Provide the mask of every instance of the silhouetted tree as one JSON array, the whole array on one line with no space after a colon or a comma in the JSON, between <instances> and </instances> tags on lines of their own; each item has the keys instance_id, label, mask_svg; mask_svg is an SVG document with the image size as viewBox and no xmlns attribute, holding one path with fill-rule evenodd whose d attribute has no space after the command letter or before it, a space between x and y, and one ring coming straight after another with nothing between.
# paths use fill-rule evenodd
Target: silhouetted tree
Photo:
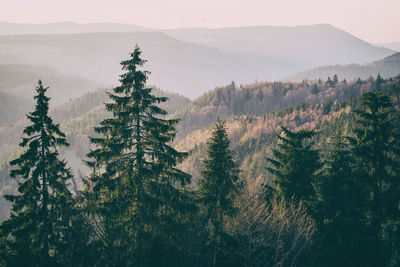
<instances>
[{"instance_id":1,"label":"silhouetted tree","mask_svg":"<svg viewBox=\"0 0 400 267\"><path fill-rule=\"evenodd\" d=\"M183 226L181 221L183 213L186 207L185 195L181 187L190 180L190 176L174 167L187 155L176 151L169 143L175 138L175 125L178 121L165 119L166 112L157 105L168 100L166 97L157 97L152 94L152 88L145 88L148 72L140 69L146 61L141 58L141 50L137 46L129 59L121 62L122 68L127 71L120 76L121 85L113 89L113 93L107 94L113 102L105 104L107 110L113 114L111 118L103 120L95 130L100 136L90 138L91 142L97 147L87 155L92 159L88 164L94 169L90 179L95 211L98 239L102 245L101 250L100 264L147 266L177 266L182 257L178 256L180 252L176 239Z\"/></svg>"},{"instance_id":2,"label":"silhouetted tree","mask_svg":"<svg viewBox=\"0 0 400 267\"><path fill-rule=\"evenodd\" d=\"M278 138L279 142L278 147L280 149L273 149L274 158L267 158L267 161L273 166L266 169L274 175L274 180L277 187L278 194L287 201L289 201L293 198L299 201L304 201L310 203L314 194L313 184L316 178L316 175L321 166L320 160L319 151L312 148L313 142L308 141L317 134L311 130L302 130L296 133L289 131L286 127L281 127L282 131Z\"/></svg>"},{"instance_id":3,"label":"silhouetted tree","mask_svg":"<svg viewBox=\"0 0 400 267\"><path fill-rule=\"evenodd\" d=\"M198 184L198 191L200 202L204 211L206 220L207 245L210 256L210 266L225 266L232 260L226 250L230 247L230 238L226 230L227 220L234 215L236 210L234 206L234 198L238 188L239 179L237 166L233 159L233 155L229 148L229 140L226 132L225 121L217 120L212 135L207 144L207 159L203 162L205 170L202 173L203 177Z\"/></svg>"},{"instance_id":4,"label":"silhouetted tree","mask_svg":"<svg viewBox=\"0 0 400 267\"><path fill-rule=\"evenodd\" d=\"M27 115L28 120L32 123L24 129L25 136L19 146L25 151L16 159L9 163L17 168L11 170L10 176L18 179L18 195L6 195L5 198L13 203L11 214L10 218L3 222L0 227L0 232L5 241L6 248L3 256L7 265L14 266L54 266L58 264L66 264L70 261L72 240L74 235L72 227L72 219L74 215L74 206L72 196L67 187L72 176L64 160L60 160L57 148L68 145L64 135L60 130L58 124L54 124L48 114L49 108L49 99L46 95L47 90L39 79L34 99L36 100L35 110Z\"/></svg>"}]
</instances>

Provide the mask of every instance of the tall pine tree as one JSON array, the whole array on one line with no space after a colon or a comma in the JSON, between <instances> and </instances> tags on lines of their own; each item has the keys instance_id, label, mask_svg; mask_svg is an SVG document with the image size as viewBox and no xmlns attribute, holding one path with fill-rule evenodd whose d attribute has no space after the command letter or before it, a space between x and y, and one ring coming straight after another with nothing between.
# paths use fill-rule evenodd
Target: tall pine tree
<instances>
[{"instance_id":1,"label":"tall pine tree","mask_svg":"<svg viewBox=\"0 0 400 267\"><path fill-rule=\"evenodd\" d=\"M296 133L292 132L286 128L282 127L282 133L278 137L278 149L274 149L273 152L274 158L267 158L267 161L273 166L266 169L274 175L276 185L278 194L286 201L290 201L293 197L297 201L304 201L309 203L313 199L314 193L313 183L315 182L317 173L321 166L319 151L312 148L314 142L308 141L317 134L312 130L302 130Z\"/></svg>"},{"instance_id":2,"label":"tall pine tree","mask_svg":"<svg viewBox=\"0 0 400 267\"><path fill-rule=\"evenodd\" d=\"M112 117L104 120L94 130L100 135L89 139L97 147L87 155L92 159L88 163L93 169L93 173L90 178L92 197L96 203L94 221L98 223L97 232L102 251L101 264L147 266L174 266L179 265L179 247L176 242L178 231L182 229L181 221L182 211L186 209L185 194L181 189L190 179L189 175L177 169L176 166L187 154L178 152L168 144L175 138L175 125L178 121L165 119L166 112L157 105L168 100L166 97L157 97L152 94L152 89L145 86L149 72L140 69L146 61L141 59L141 51L137 45L134 51L127 60L121 62L122 68L126 72L120 76L121 85L113 89L113 93L107 93L112 102L105 104L107 110L112 113Z\"/></svg>"},{"instance_id":3,"label":"tall pine tree","mask_svg":"<svg viewBox=\"0 0 400 267\"><path fill-rule=\"evenodd\" d=\"M235 193L239 184L238 171L236 164L233 159L233 154L229 147L229 141L225 127L225 122L217 119L212 135L207 144L207 159L203 162L205 170L202 172L203 178L198 183L198 190L200 202L205 215L208 253L210 257L208 258L210 266L227 266L232 259L229 255L230 239L226 229L227 222L235 213L234 201Z\"/></svg>"},{"instance_id":4,"label":"tall pine tree","mask_svg":"<svg viewBox=\"0 0 400 267\"><path fill-rule=\"evenodd\" d=\"M395 124L399 117L396 117L392 102L388 96L371 92L363 95L363 109L355 111L358 118L357 122L357 126L354 132L354 138L350 139L353 148L352 152L355 156L357 167L357 175L358 183L362 186L364 198L362 207L363 215L363 221L368 230L364 233L365 256L360 264L364 266L387 266L392 258L398 255L399 239L393 242L392 237L399 234L395 232L396 226L392 225L400 222L400 216L399 203L400 198L399 189L400 178L399 173L400 151L400 136Z\"/></svg>"},{"instance_id":5,"label":"tall pine tree","mask_svg":"<svg viewBox=\"0 0 400 267\"><path fill-rule=\"evenodd\" d=\"M325 163L324 173L317 185L317 194L318 196L316 218L319 240L317 246L321 252L320 254L319 265L328 266L357 266L357 255L362 255L361 246L363 233L362 228L360 206L362 206L362 191L355 178L354 165L354 158L351 152L346 136L345 137L340 129L334 139L332 148L327 155Z\"/></svg>"},{"instance_id":6,"label":"tall pine tree","mask_svg":"<svg viewBox=\"0 0 400 267\"><path fill-rule=\"evenodd\" d=\"M36 103L35 110L26 116L32 125L27 126L24 131L25 136L19 146L25 150L20 157L10 162L11 166L18 166L11 171L11 177L17 178L19 195L6 195L5 198L13 203L10 218L3 222L0 227L0 232L5 240L5 262L11 266L52 266L68 262L68 253L70 249L70 240L73 235L71 227L71 219L73 215L73 199L68 187L71 174L64 160L59 159L57 148L68 145L64 135L60 130L58 124L54 124L48 114L49 108L49 99L46 95L47 90L39 79L35 97Z\"/></svg>"}]
</instances>

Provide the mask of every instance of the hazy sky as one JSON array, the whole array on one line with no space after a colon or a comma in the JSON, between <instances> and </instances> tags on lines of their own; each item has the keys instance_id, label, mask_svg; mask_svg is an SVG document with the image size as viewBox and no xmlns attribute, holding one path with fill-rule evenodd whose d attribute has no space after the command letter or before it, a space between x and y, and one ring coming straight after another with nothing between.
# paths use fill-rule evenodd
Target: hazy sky
<instances>
[{"instance_id":1,"label":"hazy sky","mask_svg":"<svg viewBox=\"0 0 400 267\"><path fill-rule=\"evenodd\" d=\"M395 41L400 42L400 0L144 0L140 1L136 0L0 0L0 21L24 23L43 23L63 21L73 21L81 23L96 22L115 22L132 24L154 28L200 27L198 26L215 27L243 26L254 25L273 25L288 26L324 23L328 23L345 30L364 40L374 43Z\"/></svg>"}]
</instances>

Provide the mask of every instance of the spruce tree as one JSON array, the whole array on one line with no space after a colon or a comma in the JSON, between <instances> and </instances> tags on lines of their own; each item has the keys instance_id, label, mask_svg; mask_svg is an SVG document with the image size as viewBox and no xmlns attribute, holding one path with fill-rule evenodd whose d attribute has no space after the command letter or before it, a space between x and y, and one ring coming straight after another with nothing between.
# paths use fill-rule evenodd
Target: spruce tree
<instances>
[{"instance_id":1,"label":"spruce tree","mask_svg":"<svg viewBox=\"0 0 400 267\"><path fill-rule=\"evenodd\" d=\"M19 158L12 160L10 164L17 167L11 170L10 176L17 179L19 195L6 195L5 198L13 203L10 218L3 222L0 227L0 232L5 241L5 262L11 266L53 266L59 264L65 264L67 255L70 250L70 239L73 234L71 228L71 220L73 213L72 195L68 189L68 185L71 178L71 174L64 160L60 160L57 147L68 146L65 136L60 130L58 124L54 124L48 113L50 100L46 95L47 90L39 79L34 98L36 101L35 110L26 116L31 124L25 128L23 137L20 146L24 151Z\"/></svg>"},{"instance_id":2,"label":"spruce tree","mask_svg":"<svg viewBox=\"0 0 400 267\"><path fill-rule=\"evenodd\" d=\"M400 151L400 136L395 124L398 119L394 110L392 102L388 96L371 92L363 95L363 109L354 111L358 117L357 126L354 131L354 138L350 139L353 148L352 152L356 157L358 183L362 186L364 198L362 207L363 215L363 221L368 230L364 235L364 250L365 256L360 264L364 266L386 266L394 255L399 253L398 248L400 246L398 237L396 242L391 238L397 235L395 226L400 220L399 200L400 200L399 188L400 178L399 173Z\"/></svg>"},{"instance_id":3,"label":"spruce tree","mask_svg":"<svg viewBox=\"0 0 400 267\"><path fill-rule=\"evenodd\" d=\"M333 86L333 82L329 76L327 80L325 83L327 85L332 87Z\"/></svg>"},{"instance_id":4,"label":"spruce tree","mask_svg":"<svg viewBox=\"0 0 400 267\"><path fill-rule=\"evenodd\" d=\"M361 246L363 236L360 207L363 203L361 189L355 178L354 165L355 165L346 136L345 137L340 129L334 139L333 146L327 155L325 163L324 174L317 184L318 192L317 212L316 219L319 238L321 242L317 244L322 254L319 264L325 266L355 266L357 261L357 255L362 255Z\"/></svg>"},{"instance_id":5,"label":"spruce tree","mask_svg":"<svg viewBox=\"0 0 400 267\"><path fill-rule=\"evenodd\" d=\"M278 149L273 149L274 158L267 158L267 160L272 166L267 168L268 171L274 175L274 180L278 194L286 201L290 201L293 197L297 201L304 201L311 204L314 194L313 182L315 182L317 173L321 166L320 160L319 151L312 148L313 142L309 140L316 135L316 132L312 130L302 130L296 133L292 132L285 127L281 127L282 130L281 135L278 135Z\"/></svg>"},{"instance_id":6,"label":"spruce tree","mask_svg":"<svg viewBox=\"0 0 400 267\"><path fill-rule=\"evenodd\" d=\"M384 81L381 76L379 72L378 74L375 82L375 86L377 91L381 90L381 86Z\"/></svg>"},{"instance_id":7,"label":"spruce tree","mask_svg":"<svg viewBox=\"0 0 400 267\"><path fill-rule=\"evenodd\" d=\"M230 260L234 260L229 255L230 239L226 228L227 222L235 213L234 200L239 184L238 170L236 164L233 159L233 153L229 148L229 141L225 127L225 122L218 119L214 126L212 135L207 144L207 159L202 162L205 169L202 173L203 179L199 180L198 185L198 193L202 209L205 215L206 223L207 244L209 259L207 263L212 266L227 266Z\"/></svg>"},{"instance_id":8,"label":"spruce tree","mask_svg":"<svg viewBox=\"0 0 400 267\"><path fill-rule=\"evenodd\" d=\"M336 85L338 82L338 80L339 82L338 77L336 73L333 77L332 83L334 84L332 85Z\"/></svg>"},{"instance_id":9,"label":"spruce tree","mask_svg":"<svg viewBox=\"0 0 400 267\"><path fill-rule=\"evenodd\" d=\"M98 240L101 244L101 264L119 265L152 266L180 265L175 262L181 259L177 256L180 252L176 242L178 231L183 228L180 220L186 207L185 196L181 188L190 180L190 176L175 167L187 154L178 152L168 144L175 138L175 124L179 121L165 119L166 112L157 105L168 100L166 97L157 97L152 94L152 88L146 88L146 83L149 72L141 69L146 61L141 58L141 51L137 45L134 52L130 53L129 59L121 62L122 68L126 72L120 76L121 85L113 89L113 93L107 93L112 102L105 104L107 110L112 113L112 117L104 120L94 129L100 136L90 138L91 142L97 147L87 155L91 160L87 163L94 169L90 179L90 186L91 198L95 204L94 213L92 217L97 224Z\"/></svg>"}]
</instances>

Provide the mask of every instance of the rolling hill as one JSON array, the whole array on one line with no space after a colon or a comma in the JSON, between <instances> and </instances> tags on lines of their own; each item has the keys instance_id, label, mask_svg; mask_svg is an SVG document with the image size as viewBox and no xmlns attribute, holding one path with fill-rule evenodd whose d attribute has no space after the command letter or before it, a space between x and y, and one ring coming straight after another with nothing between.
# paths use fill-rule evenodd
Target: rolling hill
<instances>
[{"instance_id":1,"label":"rolling hill","mask_svg":"<svg viewBox=\"0 0 400 267\"><path fill-rule=\"evenodd\" d=\"M213 47L230 54L235 55L245 62L251 62L254 72L254 76L262 80L276 80L291 73L318 66L334 64L365 63L380 59L394 53L392 50L380 47L376 47L344 31L327 24L287 27L277 26L261 26L230 28L212 29L202 28L166 30L165 33L177 39L187 42L191 42Z\"/></svg>"},{"instance_id":2,"label":"rolling hill","mask_svg":"<svg viewBox=\"0 0 400 267\"><path fill-rule=\"evenodd\" d=\"M119 62L127 57L137 43L142 48L144 58L150 61L145 67L152 72L148 82L169 91L180 93L193 99L214 88L234 81L239 84L251 83L257 80L275 80L293 73L323 65L352 63L361 64L377 60L395 53L392 50L374 46L330 25L318 25L287 27L263 26L215 29L199 28L188 28L162 31L158 30L138 31L132 25L132 32L122 32L104 33L99 32L49 35L22 35L0 36L0 63L5 64L44 65L55 69L59 72L68 76L78 76L97 83L104 87L116 84L120 70ZM84 31L114 31L113 27L101 24L93 26L73 24L79 28L89 27ZM64 24L46 25L46 27L60 28L61 33ZM119 25L114 27L116 31L120 31ZM10 32L12 28L17 25L10 25Z\"/></svg>"},{"instance_id":3,"label":"rolling hill","mask_svg":"<svg viewBox=\"0 0 400 267\"><path fill-rule=\"evenodd\" d=\"M235 152L235 157L244 175L254 179L262 177L268 181L268 174L266 170L267 163L266 157L271 155L271 150L277 143L276 133L279 133L281 125L286 127L292 131L297 131L302 129L309 128L317 130L319 135L315 138L316 144L324 153L329 145L329 137L334 136L337 130L340 129L345 133L349 135L355 124L354 121L354 114L352 110L360 108L360 98L361 94L376 89L373 83L364 80L363 90L341 102L337 97L325 102L312 104L306 103L295 105L265 113L258 116L247 114L229 116L227 119L227 130L231 143L231 147ZM191 174L193 179L197 180L201 177L202 163L206 156L206 143L211 134L212 128L210 124L207 126L193 131L175 144L176 148L181 151L190 151L190 156L180 165L181 169ZM400 110L400 76L387 80L382 86L381 92L391 97L399 114ZM342 91L343 85L338 84L335 90ZM397 127L400 127L400 122L397 122Z\"/></svg>"},{"instance_id":4,"label":"rolling hill","mask_svg":"<svg viewBox=\"0 0 400 267\"><path fill-rule=\"evenodd\" d=\"M304 71L284 78L281 80L290 81L301 81L304 79L314 80L320 78L325 79L328 77L333 77L336 73L340 79L344 79L351 80L359 78L365 79L371 76L375 77L379 74L384 78L393 77L400 74L400 52L389 56L384 58L384 59L372 62L372 63L360 65L359 64L337 65L326 66Z\"/></svg>"},{"instance_id":5,"label":"rolling hill","mask_svg":"<svg viewBox=\"0 0 400 267\"><path fill-rule=\"evenodd\" d=\"M69 76L62 74L53 68L48 66L32 65L0 64L0 91L9 93L9 94L24 98L32 102L36 84L39 79L42 79L45 86L50 86L49 95L56 104L64 102L71 98L80 96L87 92L92 91L99 87L98 83L76 76Z\"/></svg>"},{"instance_id":6,"label":"rolling hill","mask_svg":"<svg viewBox=\"0 0 400 267\"><path fill-rule=\"evenodd\" d=\"M18 35L41 34L61 34L78 33L101 32L127 32L146 31L150 30L144 27L126 24L114 23L91 23L83 24L72 22L58 22L54 23L34 24L11 23L5 22L0 22L0 35Z\"/></svg>"},{"instance_id":7,"label":"rolling hill","mask_svg":"<svg viewBox=\"0 0 400 267\"><path fill-rule=\"evenodd\" d=\"M376 46L379 46L387 48L392 50L399 51L400 53L400 42L392 42L388 43L384 43L376 44Z\"/></svg>"},{"instance_id":8,"label":"rolling hill","mask_svg":"<svg viewBox=\"0 0 400 267\"><path fill-rule=\"evenodd\" d=\"M144 67L153 73L149 77L149 83L172 92L178 92L190 97L194 97L219 84L225 84L231 81L236 77L240 80L246 80L251 76L251 69L245 67L237 60L225 54L214 48L210 48L200 45L182 42L172 38L162 33L150 32L137 32L133 33L100 33L56 35L27 35L5 36L0 37L0 61L6 64L22 64L50 66L63 74L70 76L79 76L99 83L106 87L117 83L118 77L121 73L120 62L127 57L138 43L142 49L143 56L149 63Z\"/></svg>"},{"instance_id":9,"label":"rolling hill","mask_svg":"<svg viewBox=\"0 0 400 267\"><path fill-rule=\"evenodd\" d=\"M26 65L4 64L0 64L0 114L2 114L0 118L0 126L15 122L22 118L33 106L33 97L38 80L42 79L45 86L50 86L49 95L52 99L52 102L56 104L62 103L73 97L77 97L87 92L95 90L100 84L75 76L68 76L60 73L51 67L41 66Z\"/></svg>"}]
</instances>

